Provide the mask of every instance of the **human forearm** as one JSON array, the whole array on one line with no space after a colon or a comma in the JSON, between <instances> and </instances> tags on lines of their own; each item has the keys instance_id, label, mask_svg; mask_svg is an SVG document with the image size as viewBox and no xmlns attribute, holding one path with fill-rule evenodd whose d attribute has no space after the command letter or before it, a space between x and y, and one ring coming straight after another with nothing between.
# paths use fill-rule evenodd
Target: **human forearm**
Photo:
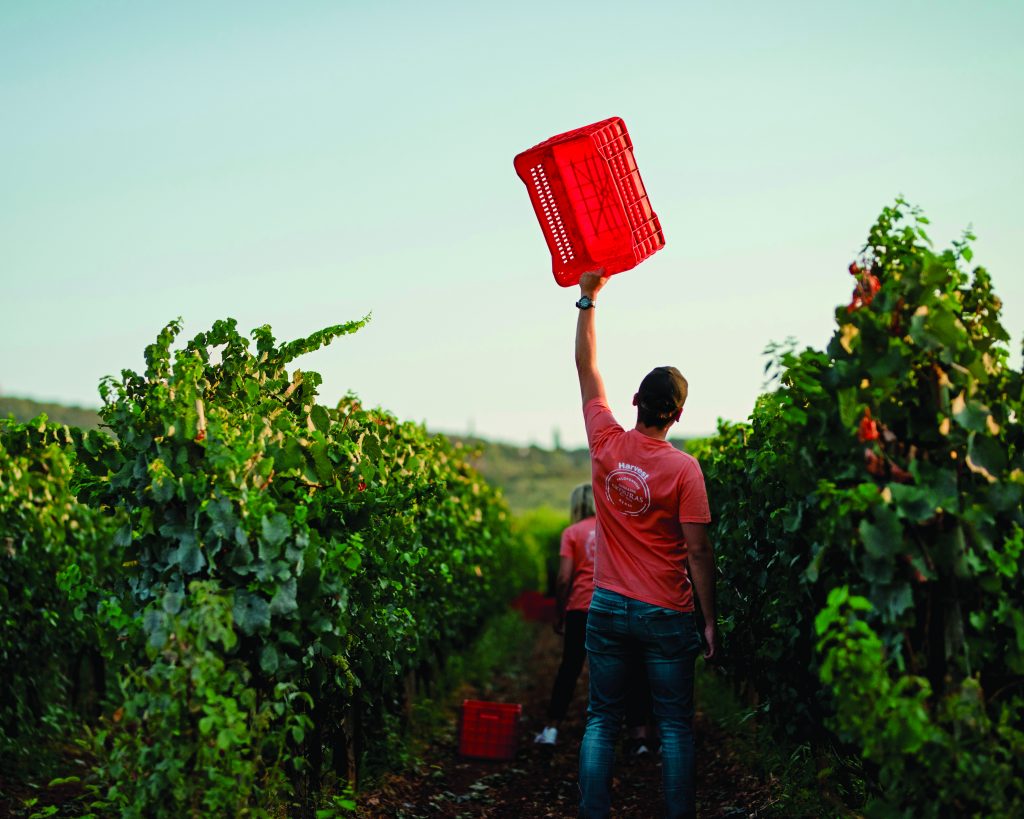
<instances>
[{"instance_id":1,"label":"human forearm","mask_svg":"<svg viewBox=\"0 0 1024 819\"><path fill-rule=\"evenodd\" d=\"M717 617L715 595L715 572L714 555L712 549L709 544L706 548L698 549L690 553L688 558L690 571L691 581L705 621L710 624L717 624Z\"/></svg>"},{"instance_id":2,"label":"human forearm","mask_svg":"<svg viewBox=\"0 0 1024 819\"><path fill-rule=\"evenodd\" d=\"M556 580L555 591L556 619L553 625L556 634L563 634L567 603L570 595L572 586L573 568L572 559L561 555L558 574Z\"/></svg>"},{"instance_id":3,"label":"human forearm","mask_svg":"<svg viewBox=\"0 0 1024 819\"><path fill-rule=\"evenodd\" d=\"M564 618L570 590L570 584L559 582L556 587L556 609L559 620Z\"/></svg>"},{"instance_id":4,"label":"human forearm","mask_svg":"<svg viewBox=\"0 0 1024 819\"><path fill-rule=\"evenodd\" d=\"M575 360L584 404L596 397L603 396L604 392L603 382L597 364L597 348L595 310L593 306L579 309L577 321L575 344ZM599 273L584 273L580 281L581 303L586 299L594 304L598 293L603 287L606 281Z\"/></svg>"},{"instance_id":5,"label":"human forearm","mask_svg":"<svg viewBox=\"0 0 1024 819\"><path fill-rule=\"evenodd\" d=\"M715 570L714 551L708 536L706 524L682 523L683 533L687 545L689 574L705 622L704 631L705 650L704 655L706 660L715 660L718 650L717 616L715 594Z\"/></svg>"},{"instance_id":6,"label":"human forearm","mask_svg":"<svg viewBox=\"0 0 1024 819\"><path fill-rule=\"evenodd\" d=\"M571 557L560 555L559 569L556 578L556 607L559 623L564 619L565 611L571 591L574 574L574 563Z\"/></svg>"},{"instance_id":7,"label":"human forearm","mask_svg":"<svg viewBox=\"0 0 1024 819\"><path fill-rule=\"evenodd\" d=\"M585 374L597 372L596 326L594 309L579 310L577 323L575 345L575 358L577 370L582 380Z\"/></svg>"}]
</instances>

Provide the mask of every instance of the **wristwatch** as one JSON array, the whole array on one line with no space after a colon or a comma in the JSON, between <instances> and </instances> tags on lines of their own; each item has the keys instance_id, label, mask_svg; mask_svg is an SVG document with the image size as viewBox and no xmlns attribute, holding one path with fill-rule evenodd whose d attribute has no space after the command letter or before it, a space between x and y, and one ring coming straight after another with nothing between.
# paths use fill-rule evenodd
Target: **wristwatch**
<instances>
[{"instance_id":1,"label":"wristwatch","mask_svg":"<svg viewBox=\"0 0 1024 819\"><path fill-rule=\"evenodd\" d=\"M588 296L582 296L575 304L576 307L582 310L594 308L596 306L596 302Z\"/></svg>"}]
</instances>

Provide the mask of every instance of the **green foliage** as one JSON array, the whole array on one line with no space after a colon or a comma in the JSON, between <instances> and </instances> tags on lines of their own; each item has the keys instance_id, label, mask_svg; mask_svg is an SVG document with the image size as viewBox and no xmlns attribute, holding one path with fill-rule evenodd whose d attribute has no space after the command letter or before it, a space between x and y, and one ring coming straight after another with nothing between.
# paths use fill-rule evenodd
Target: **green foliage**
<instances>
[{"instance_id":1,"label":"green foliage","mask_svg":"<svg viewBox=\"0 0 1024 819\"><path fill-rule=\"evenodd\" d=\"M466 641L486 618L537 575L537 565L511 531L509 511L500 497L465 463L463 449L381 411L364 409L351 394L332 409L316 403L319 374L285 369L294 358L360 328L362 321L335 326L301 340L277 345L267 326L254 330L255 352L227 319L172 352L181 324L173 322L146 351L146 371L103 382L103 419L119 441L119 459L95 459L88 494L95 504L126 510L127 520L112 540L127 568L122 606L129 632L137 622L152 658L125 679L126 710L163 696L178 683L184 658L168 661L163 647L181 620L194 633L195 588L208 589L209 600L230 601L231 637L208 636L194 662L198 673L215 675L223 666L225 687L212 688L212 696L238 701L238 726L262 719L261 705L285 684L308 698L314 730L298 737L281 714L270 713L263 744L286 737L294 754L311 759L302 792L317 790L323 760L344 776L352 776L344 749L358 746L368 753L403 706L403 675ZM221 800L219 779L173 778L164 767L135 768L133 790L148 806L165 801L198 810L204 798ZM180 732L184 712L173 712L162 729L160 712L151 709L146 732L178 732L176 759L187 768L205 753L202 731ZM209 762L226 777L260 750L231 742L224 752L234 760ZM103 763L121 789L134 738ZM226 622L219 616L204 620L204 630Z\"/></svg>"},{"instance_id":2,"label":"green foliage","mask_svg":"<svg viewBox=\"0 0 1024 819\"><path fill-rule=\"evenodd\" d=\"M771 783L764 804L745 803L746 814L787 819L794 817L814 817L820 819L850 816L842 800L858 804L863 802L863 766L860 760L837 754L832 747L815 747L808 741L792 742L781 741L770 725L766 725L756 718L756 711L739 700L715 665L698 663L696 688L699 710L725 737L716 737L714 744L732 756L740 758L762 782Z\"/></svg>"},{"instance_id":3,"label":"green foliage","mask_svg":"<svg viewBox=\"0 0 1024 819\"><path fill-rule=\"evenodd\" d=\"M79 678L84 657L99 641L96 611L99 600L91 586L77 582L85 572L97 583L109 582L117 568L108 544L118 519L76 501L77 483L74 438L82 435L65 427L49 425L44 415L27 425L0 421L0 692L0 761L6 766L37 770L47 759L41 750L48 740L60 735L72 717L71 693L77 682L81 699L85 685ZM74 584L77 592L70 598L64 589Z\"/></svg>"},{"instance_id":4,"label":"green foliage","mask_svg":"<svg viewBox=\"0 0 1024 819\"><path fill-rule=\"evenodd\" d=\"M1019 696L1011 709L1000 709L1001 722L994 722L987 711L979 674L962 680L936 704L930 681L917 675L893 673L881 639L864 619L873 608L865 598L850 595L846 586L831 591L827 607L816 617L816 631L821 637L818 647L822 655L821 679L844 697L836 713L836 724L842 736L860 745L864 757L879 768L881 792L866 808L867 815L880 817L999 816L1021 815L1024 805L1019 766L1024 749L1024 730L1009 721L1023 704Z\"/></svg>"},{"instance_id":5,"label":"green foliage","mask_svg":"<svg viewBox=\"0 0 1024 819\"><path fill-rule=\"evenodd\" d=\"M555 583L559 565L559 554L562 532L570 523L569 515L546 506L542 506L517 516L515 520L515 528L535 565L539 565L543 567L538 587L553 595L555 591ZM565 505L568 506L568 494Z\"/></svg>"},{"instance_id":6,"label":"green foliage","mask_svg":"<svg viewBox=\"0 0 1024 819\"><path fill-rule=\"evenodd\" d=\"M310 699L291 682L279 682L266 692L254 689L250 670L230 653L237 643L233 620L234 601L211 581L194 581L188 587L189 605L185 608L181 595L169 592L148 607L145 615L159 621L160 628L152 630L147 647L148 663L129 670L123 680L125 699L107 728L96 735L104 759L103 778L113 783L104 797L105 807L125 817L234 816L271 816L262 806L271 805L290 791L286 768L301 765L302 757L288 757L288 742L301 743L313 724L307 715Z\"/></svg>"},{"instance_id":7,"label":"green foliage","mask_svg":"<svg viewBox=\"0 0 1024 819\"><path fill-rule=\"evenodd\" d=\"M507 608L488 620L470 643L439 658L437 665L421 669L416 675L416 693L408 703L409 719L404 721L396 718L388 722L381 742L375 743L362 760L361 781L373 781L382 775L400 771L416 763L416 757L424 745L436 740L438 736L453 730L452 711L465 696L466 686L474 686L482 698L491 698L495 681L500 675L514 671L527 661L536 639L536 626L525 621L519 612Z\"/></svg>"},{"instance_id":8,"label":"green foliage","mask_svg":"<svg viewBox=\"0 0 1024 819\"><path fill-rule=\"evenodd\" d=\"M347 817L355 815L357 806L354 792L350 786L346 786L342 793L330 796L325 806L315 811L315 819L338 819L338 817Z\"/></svg>"},{"instance_id":9,"label":"green foliage","mask_svg":"<svg viewBox=\"0 0 1024 819\"><path fill-rule=\"evenodd\" d=\"M722 576L719 605L726 617L726 665L733 677L782 728L796 737L824 740L821 726L830 720L849 743L878 766L879 803L897 811L919 812L924 793L943 794L935 815L1008 814L1020 801L1024 777L1013 733L996 727L1021 725L1020 685L1024 682L1024 583L1020 569L1024 452L1021 428L1022 377L1009 367L999 301L983 268L966 272L971 234L941 254L931 250L920 213L901 201L882 212L856 265L854 301L836 310L837 330L826 351L770 347L778 389L760 398L748 424L721 424L718 436L696 446L718 518L714 533ZM984 794L938 782L944 776L972 778L961 770L923 762L930 748L943 748L992 784ZM814 620L837 588L848 588L861 629L843 615ZM902 727L880 731L887 713ZM916 764L898 762L905 753L915 756Z\"/></svg>"},{"instance_id":10,"label":"green foliage","mask_svg":"<svg viewBox=\"0 0 1024 819\"><path fill-rule=\"evenodd\" d=\"M498 669L506 673L510 666L516 667L527 660L536 640L535 624L527 623L518 611L506 609L491 619L481 631L478 637L466 650L454 653L446 658L441 673L441 690L454 691L460 684L467 683L476 687L483 696L491 696Z\"/></svg>"}]
</instances>

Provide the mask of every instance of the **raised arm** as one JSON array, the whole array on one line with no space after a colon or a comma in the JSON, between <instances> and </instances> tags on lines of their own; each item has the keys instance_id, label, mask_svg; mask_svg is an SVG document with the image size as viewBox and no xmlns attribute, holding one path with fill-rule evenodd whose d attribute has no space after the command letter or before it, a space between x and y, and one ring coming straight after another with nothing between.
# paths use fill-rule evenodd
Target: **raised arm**
<instances>
[{"instance_id":1,"label":"raised arm","mask_svg":"<svg viewBox=\"0 0 1024 819\"><path fill-rule=\"evenodd\" d=\"M594 398L606 396L603 381L597 365L595 314L595 307L579 308L575 345L575 356L581 391L582 401L584 405ZM581 298L578 306L586 301L596 304L596 296L608 280L598 272L583 274L580 280L580 288Z\"/></svg>"},{"instance_id":2,"label":"raised arm","mask_svg":"<svg viewBox=\"0 0 1024 819\"><path fill-rule=\"evenodd\" d=\"M706 523L683 523L682 527L688 550L688 561L691 578L699 605L705 621L704 635L706 646L704 654L705 659L714 659L718 648L717 616L715 598L715 565L713 548L708 536Z\"/></svg>"}]
</instances>

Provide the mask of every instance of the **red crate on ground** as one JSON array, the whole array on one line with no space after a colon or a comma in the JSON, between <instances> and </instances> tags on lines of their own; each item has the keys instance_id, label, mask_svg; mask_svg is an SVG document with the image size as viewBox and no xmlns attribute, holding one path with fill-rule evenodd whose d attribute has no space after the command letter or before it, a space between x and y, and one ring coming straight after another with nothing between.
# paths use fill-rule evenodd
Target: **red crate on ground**
<instances>
[{"instance_id":1,"label":"red crate on ground","mask_svg":"<svg viewBox=\"0 0 1024 819\"><path fill-rule=\"evenodd\" d=\"M658 218L652 209L633 155L633 147L623 120L614 117L551 138L515 157L514 164L517 173L526 186L551 254L553 274L558 284L567 287L577 284L583 272L603 267L607 276L631 269L665 245L664 235Z\"/></svg>"},{"instance_id":2,"label":"red crate on ground","mask_svg":"<svg viewBox=\"0 0 1024 819\"><path fill-rule=\"evenodd\" d=\"M552 597L548 597L537 591L528 590L523 592L511 602L511 607L521 613L525 620L534 622L555 623L557 618L556 600Z\"/></svg>"},{"instance_id":3,"label":"red crate on ground","mask_svg":"<svg viewBox=\"0 0 1024 819\"><path fill-rule=\"evenodd\" d=\"M460 756L484 759L509 760L514 757L517 745L518 725L522 710L522 705L471 700L464 700L461 709L459 731L459 752Z\"/></svg>"}]
</instances>

